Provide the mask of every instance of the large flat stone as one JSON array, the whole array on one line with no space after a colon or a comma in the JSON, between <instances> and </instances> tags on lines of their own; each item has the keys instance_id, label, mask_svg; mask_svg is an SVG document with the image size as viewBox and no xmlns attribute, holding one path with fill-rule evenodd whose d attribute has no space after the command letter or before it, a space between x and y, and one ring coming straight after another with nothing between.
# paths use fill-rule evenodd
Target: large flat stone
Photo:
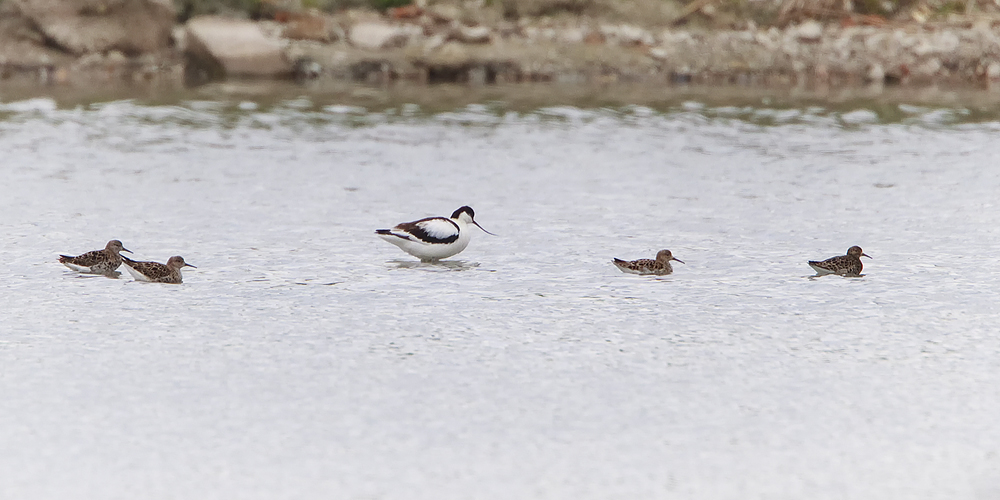
<instances>
[{"instance_id":1,"label":"large flat stone","mask_svg":"<svg viewBox=\"0 0 1000 500\"><path fill-rule=\"evenodd\" d=\"M189 70L204 72L205 78L196 79L219 79L229 77L250 77L265 78L286 77L292 75L293 65L286 59L281 41L266 36L255 22L209 16L191 19L186 26L186 40Z\"/></svg>"},{"instance_id":2,"label":"large flat stone","mask_svg":"<svg viewBox=\"0 0 1000 500\"><path fill-rule=\"evenodd\" d=\"M0 81L4 80L9 75L16 70L34 71L39 69L62 66L71 62L75 58L65 52L46 45L44 36L38 32L34 23L29 19L23 16L17 8L10 4L0 4Z\"/></svg>"},{"instance_id":3,"label":"large flat stone","mask_svg":"<svg viewBox=\"0 0 1000 500\"><path fill-rule=\"evenodd\" d=\"M37 28L53 44L68 52L77 55L115 50L131 55L154 52L168 47L175 14L171 0L10 0Z\"/></svg>"}]
</instances>

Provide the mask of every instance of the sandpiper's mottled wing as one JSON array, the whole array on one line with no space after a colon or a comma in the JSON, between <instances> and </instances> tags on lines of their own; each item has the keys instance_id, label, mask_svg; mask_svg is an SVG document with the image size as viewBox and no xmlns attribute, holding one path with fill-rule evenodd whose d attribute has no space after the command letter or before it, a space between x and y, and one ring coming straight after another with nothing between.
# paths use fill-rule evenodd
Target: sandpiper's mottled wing
<instances>
[{"instance_id":1,"label":"sandpiper's mottled wing","mask_svg":"<svg viewBox=\"0 0 1000 500\"><path fill-rule=\"evenodd\" d=\"M847 255L843 255L830 258L823 261L809 261L808 263L817 273L848 274L859 274L861 269L857 269L857 259L854 259Z\"/></svg>"},{"instance_id":2,"label":"sandpiper's mottled wing","mask_svg":"<svg viewBox=\"0 0 1000 500\"><path fill-rule=\"evenodd\" d=\"M78 256L74 256L60 255L59 262L69 266L71 264L74 266L82 268L89 268L103 262L107 259L106 253L102 250L94 250Z\"/></svg>"},{"instance_id":3,"label":"sandpiper's mottled wing","mask_svg":"<svg viewBox=\"0 0 1000 500\"><path fill-rule=\"evenodd\" d=\"M136 280L155 281L166 278L172 275L172 270L166 265L160 263L147 261L135 261L128 258L129 257L122 256L125 265Z\"/></svg>"},{"instance_id":4,"label":"sandpiper's mottled wing","mask_svg":"<svg viewBox=\"0 0 1000 500\"><path fill-rule=\"evenodd\" d=\"M640 259L632 261L626 261L616 258L612 261L622 272L637 274L661 274L666 271L666 267L656 260L650 259Z\"/></svg>"},{"instance_id":5,"label":"sandpiper's mottled wing","mask_svg":"<svg viewBox=\"0 0 1000 500\"><path fill-rule=\"evenodd\" d=\"M398 224L391 230L381 230L375 231L381 235L392 235L401 238L431 244L447 244L457 241L460 235L460 228L454 221L443 217L431 217L416 221Z\"/></svg>"}]
</instances>

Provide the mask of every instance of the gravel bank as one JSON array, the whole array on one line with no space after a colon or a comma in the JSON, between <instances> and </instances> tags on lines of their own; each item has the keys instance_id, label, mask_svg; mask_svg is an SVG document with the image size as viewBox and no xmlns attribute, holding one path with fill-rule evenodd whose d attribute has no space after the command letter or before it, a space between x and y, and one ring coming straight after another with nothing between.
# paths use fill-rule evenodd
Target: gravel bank
<instances>
[{"instance_id":1,"label":"gravel bank","mask_svg":"<svg viewBox=\"0 0 1000 500\"><path fill-rule=\"evenodd\" d=\"M599 84L632 83L659 85L736 85L756 87L800 87L970 85L990 87L1000 82L1000 18L963 16L946 21L888 20L877 17L844 17L828 23L805 19L782 26L760 27L750 20L737 29L693 27L655 21L644 26L586 15L523 16L513 21L499 16L479 15L449 4L407 7L385 11L348 10L333 14L307 10L276 12L266 20L196 17L175 25L176 14L164 0L139 0L115 3L102 12L68 9L54 15L49 0L9 0L0 4L0 88L17 84L97 86L119 84L143 87L194 86L218 80L254 78L421 85L440 83L483 85L540 82ZM92 23L118 28L98 30Z\"/></svg>"}]
</instances>

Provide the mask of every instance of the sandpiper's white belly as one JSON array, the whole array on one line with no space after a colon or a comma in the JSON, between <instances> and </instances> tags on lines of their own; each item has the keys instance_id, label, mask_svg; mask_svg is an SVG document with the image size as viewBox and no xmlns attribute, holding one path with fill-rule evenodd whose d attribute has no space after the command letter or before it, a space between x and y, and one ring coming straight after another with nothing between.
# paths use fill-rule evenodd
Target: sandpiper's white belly
<instances>
[{"instance_id":1,"label":"sandpiper's white belly","mask_svg":"<svg viewBox=\"0 0 1000 500\"><path fill-rule=\"evenodd\" d=\"M613 264L617 267L623 272L631 274L638 274L640 275L644 273L637 269L633 269L627 266L628 262L621 261L621 262L617 261L613 261Z\"/></svg>"},{"instance_id":2,"label":"sandpiper's white belly","mask_svg":"<svg viewBox=\"0 0 1000 500\"><path fill-rule=\"evenodd\" d=\"M91 267L84 266L80 266L69 262L62 263L67 267L74 271L85 273L95 273Z\"/></svg>"},{"instance_id":3,"label":"sandpiper's white belly","mask_svg":"<svg viewBox=\"0 0 1000 500\"><path fill-rule=\"evenodd\" d=\"M836 274L836 272L829 269L826 269L818 266L811 263L809 263L809 266L817 272L817 274L823 275L826 274Z\"/></svg>"},{"instance_id":4,"label":"sandpiper's white belly","mask_svg":"<svg viewBox=\"0 0 1000 500\"><path fill-rule=\"evenodd\" d=\"M151 281L148 277L132 268L127 263L123 265L126 269L133 277L137 281Z\"/></svg>"}]
</instances>

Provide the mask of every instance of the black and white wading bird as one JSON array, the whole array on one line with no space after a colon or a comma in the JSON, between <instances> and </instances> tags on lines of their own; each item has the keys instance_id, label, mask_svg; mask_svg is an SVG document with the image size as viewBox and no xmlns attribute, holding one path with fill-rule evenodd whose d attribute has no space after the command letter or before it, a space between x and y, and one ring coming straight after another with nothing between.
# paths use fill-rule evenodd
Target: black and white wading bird
<instances>
[{"instance_id":1,"label":"black and white wading bird","mask_svg":"<svg viewBox=\"0 0 1000 500\"><path fill-rule=\"evenodd\" d=\"M431 217L399 224L391 229L377 229L376 234L384 240L397 246L405 252L425 262L433 262L456 255L464 250L469 244L471 237L469 225L474 225L488 234L495 235L484 229L474 220L475 214L471 207L463 206L452 213L451 217Z\"/></svg>"}]
</instances>

